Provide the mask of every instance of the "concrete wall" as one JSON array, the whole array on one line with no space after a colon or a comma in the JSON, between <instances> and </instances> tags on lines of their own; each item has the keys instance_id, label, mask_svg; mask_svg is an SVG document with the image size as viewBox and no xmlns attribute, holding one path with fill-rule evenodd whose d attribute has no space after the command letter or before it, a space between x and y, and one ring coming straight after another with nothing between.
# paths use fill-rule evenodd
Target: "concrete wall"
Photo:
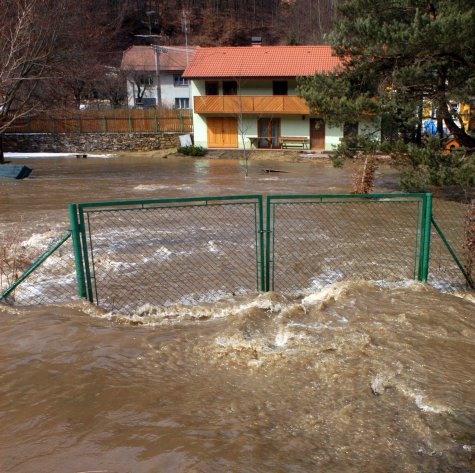
<instances>
[{"instance_id":1,"label":"concrete wall","mask_svg":"<svg viewBox=\"0 0 475 473\"><path fill-rule=\"evenodd\" d=\"M173 148L179 146L179 133L119 133L115 134L99 133L85 133L49 134L43 133L41 134L8 134L4 135L4 152L68 152L75 153L103 151L148 151L162 149Z\"/></svg>"}]
</instances>

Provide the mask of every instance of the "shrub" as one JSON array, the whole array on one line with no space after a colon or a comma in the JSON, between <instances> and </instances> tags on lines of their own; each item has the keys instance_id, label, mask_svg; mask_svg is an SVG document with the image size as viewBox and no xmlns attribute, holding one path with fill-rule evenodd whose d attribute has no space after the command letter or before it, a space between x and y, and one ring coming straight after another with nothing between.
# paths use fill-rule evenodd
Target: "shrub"
<instances>
[{"instance_id":1,"label":"shrub","mask_svg":"<svg viewBox=\"0 0 475 473\"><path fill-rule=\"evenodd\" d=\"M444 154L435 140L430 140L425 147L421 148L411 144L398 143L390 153L394 165L400 172L400 183L403 190L411 192L426 192L432 187L454 186L463 190L472 187L475 183L475 155L471 155L461 149L449 154Z\"/></svg>"},{"instance_id":2,"label":"shrub","mask_svg":"<svg viewBox=\"0 0 475 473\"><path fill-rule=\"evenodd\" d=\"M203 156L206 154L206 150L203 147L199 146L190 145L188 146L178 147L177 151L180 153L190 156Z\"/></svg>"}]
</instances>

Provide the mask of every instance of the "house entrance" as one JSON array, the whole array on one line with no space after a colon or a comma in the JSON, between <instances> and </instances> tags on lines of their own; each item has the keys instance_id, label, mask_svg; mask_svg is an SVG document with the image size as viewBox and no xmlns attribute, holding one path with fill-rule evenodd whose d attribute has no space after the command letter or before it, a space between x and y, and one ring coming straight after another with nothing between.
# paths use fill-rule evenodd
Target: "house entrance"
<instances>
[{"instance_id":1,"label":"house entrance","mask_svg":"<svg viewBox=\"0 0 475 473\"><path fill-rule=\"evenodd\" d=\"M237 118L211 117L207 117L207 126L208 148L237 148L238 144L237 122Z\"/></svg>"},{"instance_id":2,"label":"house entrance","mask_svg":"<svg viewBox=\"0 0 475 473\"><path fill-rule=\"evenodd\" d=\"M310 118L310 146L312 150L321 150L325 148L325 123L323 119L317 118Z\"/></svg>"},{"instance_id":3,"label":"house entrance","mask_svg":"<svg viewBox=\"0 0 475 473\"><path fill-rule=\"evenodd\" d=\"M258 148L277 148L281 145L279 143L280 131L280 118L259 118L258 121Z\"/></svg>"}]
</instances>

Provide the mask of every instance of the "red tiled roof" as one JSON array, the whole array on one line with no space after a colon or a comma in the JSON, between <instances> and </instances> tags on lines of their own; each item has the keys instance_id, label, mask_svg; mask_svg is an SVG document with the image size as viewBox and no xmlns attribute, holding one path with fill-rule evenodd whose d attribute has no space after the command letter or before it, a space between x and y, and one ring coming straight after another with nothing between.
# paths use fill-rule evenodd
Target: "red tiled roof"
<instances>
[{"instance_id":1,"label":"red tiled roof","mask_svg":"<svg viewBox=\"0 0 475 473\"><path fill-rule=\"evenodd\" d=\"M121 69L126 70L155 71L155 60L154 51L152 46L132 46L124 51L121 64ZM160 62L160 70L169 71L183 71L186 67L187 63L186 56L186 48L178 46L170 46L170 50L165 46L162 47L167 51L159 54ZM190 47L188 50L188 62L190 62L195 49Z\"/></svg>"},{"instance_id":2,"label":"red tiled roof","mask_svg":"<svg viewBox=\"0 0 475 473\"><path fill-rule=\"evenodd\" d=\"M310 46L264 46L197 48L192 60L183 75L189 78L247 77L291 77L311 75L317 72L330 72L341 64L340 60L332 54L332 48L326 45Z\"/></svg>"}]
</instances>

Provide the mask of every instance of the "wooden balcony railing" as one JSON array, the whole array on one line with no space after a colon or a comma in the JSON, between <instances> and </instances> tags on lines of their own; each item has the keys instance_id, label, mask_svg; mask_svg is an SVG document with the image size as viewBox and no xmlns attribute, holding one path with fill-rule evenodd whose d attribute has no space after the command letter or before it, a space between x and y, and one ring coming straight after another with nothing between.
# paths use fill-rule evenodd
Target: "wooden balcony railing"
<instances>
[{"instance_id":1,"label":"wooden balcony railing","mask_svg":"<svg viewBox=\"0 0 475 473\"><path fill-rule=\"evenodd\" d=\"M223 113L227 114L256 113L303 114L309 114L309 108L303 98L298 96L257 96L233 95L219 96L194 96L194 109L195 113Z\"/></svg>"}]
</instances>

